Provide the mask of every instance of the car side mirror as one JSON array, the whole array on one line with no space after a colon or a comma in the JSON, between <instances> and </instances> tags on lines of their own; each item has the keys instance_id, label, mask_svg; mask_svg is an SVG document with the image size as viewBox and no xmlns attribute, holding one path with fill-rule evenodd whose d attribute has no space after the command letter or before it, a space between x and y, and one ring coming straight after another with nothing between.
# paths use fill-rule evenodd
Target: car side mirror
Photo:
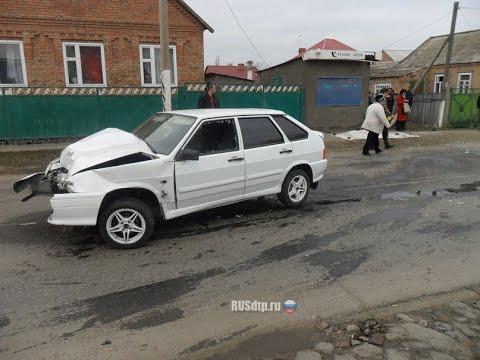
<instances>
[{"instance_id":1,"label":"car side mirror","mask_svg":"<svg viewBox=\"0 0 480 360\"><path fill-rule=\"evenodd\" d=\"M189 160L199 160L199 152L195 150L189 149L185 149L181 150L176 159L176 160L180 161Z\"/></svg>"}]
</instances>

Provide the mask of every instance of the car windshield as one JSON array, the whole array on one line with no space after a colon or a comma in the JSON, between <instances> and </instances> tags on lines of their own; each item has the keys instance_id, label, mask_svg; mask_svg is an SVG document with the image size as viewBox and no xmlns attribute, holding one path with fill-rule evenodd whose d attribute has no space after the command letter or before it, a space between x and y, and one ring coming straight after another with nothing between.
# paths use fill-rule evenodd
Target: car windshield
<instances>
[{"instance_id":1,"label":"car windshield","mask_svg":"<svg viewBox=\"0 0 480 360\"><path fill-rule=\"evenodd\" d=\"M197 118L174 114L157 114L137 127L132 133L146 142L152 150L159 154L168 155L173 150L195 122Z\"/></svg>"}]
</instances>

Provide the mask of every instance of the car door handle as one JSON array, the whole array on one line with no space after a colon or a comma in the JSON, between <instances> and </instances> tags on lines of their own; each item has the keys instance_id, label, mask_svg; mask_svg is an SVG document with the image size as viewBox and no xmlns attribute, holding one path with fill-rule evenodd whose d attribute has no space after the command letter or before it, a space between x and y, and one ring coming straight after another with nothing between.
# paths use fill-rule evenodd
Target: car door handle
<instances>
[{"instance_id":1,"label":"car door handle","mask_svg":"<svg viewBox=\"0 0 480 360\"><path fill-rule=\"evenodd\" d=\"M291 153L294 151L291 149L283 149L278 153L282 154L287 153Z\"/></svg>"},{"instance_id":2,"label":"car door handle","mask_svg":"<svg viewBox=\"0 0 480 360\"><path fill-rule=\"evenodd\" d=\"M241 161L245 160L244 159L243 157L233 157L229 159L228 162Z\"/></svg>"}]
</instances>

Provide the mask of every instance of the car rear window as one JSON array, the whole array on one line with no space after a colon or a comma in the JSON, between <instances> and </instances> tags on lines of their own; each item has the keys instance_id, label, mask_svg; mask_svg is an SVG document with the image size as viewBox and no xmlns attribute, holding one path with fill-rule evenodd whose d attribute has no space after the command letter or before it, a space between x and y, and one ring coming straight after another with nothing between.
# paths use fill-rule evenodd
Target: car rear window
<instances>
[{"instance_id":1,"label":"car rear window","mask_svg":"<svg viewBox=\"0 0 480 360\"><path fill-rule=\"evenodd\" d=\"M300 140L308 138L308 132L301 128L285 117L280 115L273 116L275 121L279 126L285 134L290 141Z\"/></svg>"},{"instance_id":2,"label":"car rear window","mask_svg":"<svg viewBox=\"0 0 480 360\"><path fill-rule=\"evenodd\" d=\"M282 143L284 142L282 134L280 132L268 117L252 117L250 118L238 118L242 134L243 141L245 150L246 149L265 146Z\"/></svg>"}]
</instances>

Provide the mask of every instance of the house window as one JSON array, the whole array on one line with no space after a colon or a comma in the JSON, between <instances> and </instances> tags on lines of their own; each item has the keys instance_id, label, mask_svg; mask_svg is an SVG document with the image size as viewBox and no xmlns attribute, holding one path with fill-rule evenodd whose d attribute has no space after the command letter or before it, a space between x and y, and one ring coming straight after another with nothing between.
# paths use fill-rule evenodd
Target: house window
<instances>
[{"instance_id":1,"label":"house window","mask_svg":"<svg viewBox=\"0 0 480 360\"><path fill-rule=\"evenodd\" d=\"M23 41L4 40L0 40L0 87L11 86L27 86L27 82L25 62L23 47Z\"/></svg>"},{"instance_id":2,"label":"house window","mask_svg":"<svg viewBox=\"0 0 480 360\"><path fill-rule=\"evenodd\" d=\"M444 79L444 75L442 74L436 74L434 80L434 87L433 92L436 93L441 93L442 91Z\"/></svg>"},{"instance_id":3,"label":"house window","mask_svg":"<svg viewBox=\"0 0 480 360\"><path fill-rule=\"evenodd\" d=\"M458 81L457 86L459 94L460 93L468 93L470 89L471 85L471 73L462 73L458 74Z\"/></svg>"},{"instance_id":4,"label":"house window","mask_svg":"<svg viewBox=\"0 0 480 360\"><path fill-rule=\"evenodd\" d=\"M141 83L142 86L150 87L161 86L161 80L162 58L160 45L140 45L140 61ZM177 69L176 47L170 44L169 53L171 72L171 86L178 86Z\"/></svg>"},{"instance_id":5,"label":"house window","mask_svg":"<svg viewBox=\"0 0 480 360\"><path fill-rule=\"evenodd\" d=\"M391 88L391 83L381 83L379 84L375 84L375 94L381 93L380 92L381 90L385 88Z\"/></svg>"},{"instance_id":6,"label":"house window","mask_svg":"<svg viewBox=\"0 0 480 360\"><path fill-rule=\"evenodd\" d=\"M64 42L62 45L64 62L65 78L66 86L71 87L83 87L106 86L105 60L103 43L88 43Z\"/></svg>"}]
</instances>

